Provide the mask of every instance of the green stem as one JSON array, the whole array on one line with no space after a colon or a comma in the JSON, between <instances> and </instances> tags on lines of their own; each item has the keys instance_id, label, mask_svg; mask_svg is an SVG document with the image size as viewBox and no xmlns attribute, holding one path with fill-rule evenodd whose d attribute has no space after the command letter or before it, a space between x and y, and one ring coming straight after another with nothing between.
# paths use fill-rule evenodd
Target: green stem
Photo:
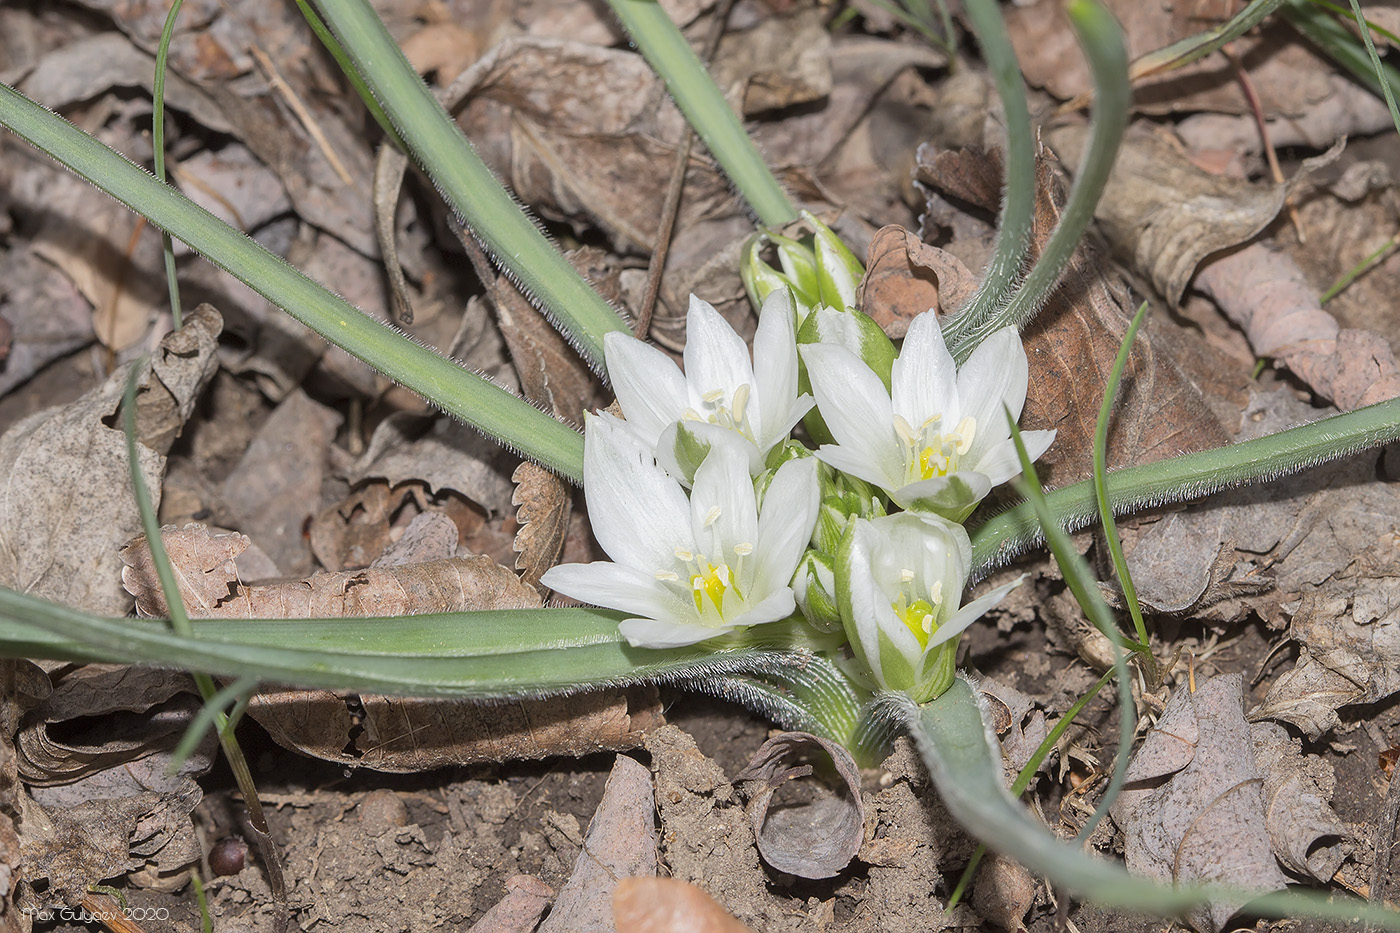
<instances>
[{"instance_id":1,"label":"green stem","mask_svg":"<svg viewBox=\"0 0 1400 933\"><path fill-rule=\"evenodd\" d=\"M660 76L686 118L764 225L783 226L796 220L798 215L794 205L772 174L738 118L675 24L655 0L609 0L610 6L649 64Z\"/></svg>"},{"instance_id":2,"label":"green stem","mask_svg":"<svg viewBox=\"0 0 1400 933\"><path fill-rule=\"evenodd\" d=\"M321 14L421 166L447 202L524 292L597 371L603 371L603 339L609 332L632 333L627 324L552 245L522 207L499 182L406 59L367 0L319 0Z\"/></svg>"},{"instance_id":3,"label":"green stem","mask_svg":"<svg viewBox=\"0 0 1400 933\"><path fill-rule=\"evenodd\" d=\"M165 162L165 86L169 48L178 14L184 0L174 0L166 17L158 45L152 89L153 107L152 120L153 167L156 178L163 183L167 181ZM182 326L182 311L176 267L170 232L162 231L162 247L167 286L174 327L178 331Z\"/></svg>"},{"instance_id":4,"label":"green stem","mask_svg":"<svg viewBox=\"0 0 1400 933\"><path fill-rule=\"evenodd\" d=\"M1132 619L1139 644L1146 647L1150 642L1135 589L1118 534L1114 515L1109 503L1107 485L1105 480L1107 472L1107 440L1113 407L1123 372L1126 367L1134 339L1147 313L1149 306L1145 301L1133 319L1125 335L1107 383L1095 430L1093 452L1093 481L1098 514L1116 575L1122 591L1125 605Z\"/></svg>"}]
</instances>

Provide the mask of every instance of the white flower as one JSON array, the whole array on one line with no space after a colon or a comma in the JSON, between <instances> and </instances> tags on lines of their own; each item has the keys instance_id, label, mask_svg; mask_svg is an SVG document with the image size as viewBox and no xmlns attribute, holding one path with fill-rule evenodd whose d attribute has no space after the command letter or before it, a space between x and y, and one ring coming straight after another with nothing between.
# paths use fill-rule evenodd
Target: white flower
<instances>
[{"instance_id":1,"label":"white flower","mask_svg":"<svg viewBox=\"0 0 1400 933\"><path fill-rule=\"evenodd\" d=\"M758 510L746 459L738 444L718 444L697 471L689 501L681 485L654 462L652 455L620 421L604 414L587 417L584 471L585 489L594 536L613 561L562 565L550 569L541 580L547 587L592 604L636 615L620 623L621 633L636 647L665 648L694 644L736 629L784 619L794 614L795 603L790 581L811 535L818 505L817 463L810 458L788 461L777 470Z\"/></svg>"},{"instance_id":2,"label":"white flower","mask_svg":"<svg viewBox=\"0 0 1400 933\"><path fill-rule=\"evenodd\" d=\"M905 509L939 514L953 521L963 521L994 486L1004 483L1021 471L1003 408L1018 420L1026 397L1029 366L1018 334L1009 328L994 333L978 347L960 370L956 368L932 311L914 318L892 370L890 392L872 370L847 348L828 344L810 344L800 347L820 412L837 444L822 446L816 455L834 467L880 487ZM1021 435L1033 461L1053 442L1055 431L1026 431Z\"/></svg>"},{"instance_id":3,"label":"white flower","mask_svg":"<svg viewBox=\"0 0 1400 933\"><path fill-rule=\"evenodd\" d=\"M877 687L907 692L917 702L926 702L946 690L953 682L957 636L1019 583L1019 579L959 608L972 553L964 527L933 516L919 516L908 512L875 519L855 519L844 537L837 556L836 599L846 633L858 658L866 663Z\"/></svg>"},{"instance_id":4,"label":"white flower","mask_svg":"<svg viewBox=\"0 0 1400 933\"><path fill-rule=\"evenodd\" d=\"M687 322L687 342L684 352L685 374L662 351L622 333L609 333L605 338L605 355L608 373L628 426L673 474L689 479L695 468L694 444L707 445L736 439L742 440L751 476L762 472L764 457L785 439L814 403L809 395L798 395L798 365L791 300L785 288L772 293L764 303L754 341L755 367L745 343L710 304L692 296ZM676 445L687 442L692 445L688 456L676 451ZM685 427L693 438L678 438L677 425Z\"/></svg>"}]
</instances>

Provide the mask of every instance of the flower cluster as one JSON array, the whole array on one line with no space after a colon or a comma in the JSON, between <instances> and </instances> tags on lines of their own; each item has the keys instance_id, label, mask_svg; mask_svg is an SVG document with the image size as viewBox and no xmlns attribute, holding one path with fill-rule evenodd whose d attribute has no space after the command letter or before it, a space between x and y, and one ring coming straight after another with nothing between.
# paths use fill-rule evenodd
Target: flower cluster
<instances>
[{"instance_id":1,"label":"flower cluster","mask_svg":"<svg viewBox=\"0 0 1400 933\"><path fill-rule=\"evenodd\" d=\"M850 646L841 659L851 676L874 690L899 690L924 703L953 682L957 636L1016 584L1006 585L963 605L972 553L963 522L991 490L1020 472L1005 413L1018 419L1026 397L1029 369L1019 336L1010 328L992 335L958 369L933 311L915 317L898 352L871 319L851 308L860 265L824 227L807 218L818 231L815 250L778 237L781 274L750 255L744 278L761 310L752 352L711 305L692 297L683 371L661 351L624 335L608 335L605 358L625 421L607 414L590 415L586 422L584 480L594 535L612 561L557 566L544 574L544 585L580 600L629 614L620 631L633 646L671 649L799 615L820 632L843 632ZM1033 459L1048 449L1055 432L1029 431L1022 438ZM800 422L815 450L792 436Z\"/></svg>"}]
</instances>

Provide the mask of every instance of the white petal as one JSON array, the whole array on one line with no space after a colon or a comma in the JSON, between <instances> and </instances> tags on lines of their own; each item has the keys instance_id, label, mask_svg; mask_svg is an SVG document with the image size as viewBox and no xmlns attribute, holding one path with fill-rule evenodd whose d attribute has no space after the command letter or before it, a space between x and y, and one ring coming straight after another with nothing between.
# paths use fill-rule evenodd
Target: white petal
<instances>
[{"instance_id":1,"label":"white petal","mask_svg":"<svg viewBox=\"0 0 1400 933\"><path fill-rule=\"evenodd\" d=\"M747 346L727 322L710 304L692 296L687 321L686 343L684 353L686 380L690 389L692 405L696 405L704 395L712 391L721 390L728 396L743 384L752 385L755 380Z\"/></svg>"},{"instance_id":2,"label":"white petal","mask_svg":"<svg viewBox=\"0 0 1400 933\"><path fill-rule=\"evenodd\" d=\"M791 410L796 406L798 395L798 361L792 303L786 288L773 291L764 302L754 340L755 379L754 398L749 404L749 414L753 424L756 438L765 446L771 446L787 433L801 416L791 417Z\"/></svg>"},{"instance_id":3,"label":"white petal","mask_svg":"<svg viewBox=\"0 0 1400 933\"><path fill-rule=\"evenodd\" d=\"M1015 449L1014 441L1008 437L986 452L975 464L975 470L987 476L992 486L1001 485L1022 472L1020 461ZM1021 435L1032 463L1048 450L1055 438L1056 431L1022 431Z\"/></svg>"},{"instance_id":4,"label":"white petal","mask_svg":"<svg viewBox=\"0 0 1400 933\"><path fill-rule=\"evenodd\" d=\"M732 619L726 619L727 623L744 627L758 625L783 620L793 615L796 610L794 592L789 588L785 587L769 594L762 600Z\"/></svg>"},{"instance_id":5,"label":"white petal","mask_svg":"<svg viewBox=\"0 0 1400 933\"><path fill-rule=\"evenodd\" d=\"M1019 578L995 589L962 607L940 626L930 639L928 647L933 648L957 636L975 621L1000 602L1010 591L1018 586L1025 579L1024 575Z\"/></svg>"},{"instance_id":6,"label":"white petal","mask_svg":"<svg viewBox=\"0 0 1400 933\"><path fill-rule=\"evenodd\" d=\"M757 564L752 585L755 594L766 593L788 586L798 563L806 551L816 519L820 494L816 461L810 458L785 462L777 471L765 495L759 519L755 555Z\"/></svg>"},{"instance_id":7,"label":"white petal","mask_svg":"<svg viewBox=\"0 0 1400 933\"><path fill-rule=\"evenodd\" d=\"M694 549L689 503L680 485L654 462L650 451L635 438L622 423L607 415L586 416L584 470L585 488L591 526L596 539L613 561L650 573L674 565L676 548Z\"/></svg>"},{"instance_id":8,"label":"white petal","mask_svg":"<svg viewBox=\"0 0 1400 933\"><path fill-rule=\"evenodd\" d=\"M910 324L899 356L893 364L891 386L894 412L903 417L916 430L934 415L942 415L945 430L952 430L960 421L959 380L955 364L947 348L935 313L929 311L916 316Z\"/></svg>"},{"instance_id":9,"label":"white petal","mask_svg":"<svg viewBox=\"0 0 1400 933\"><path fill-rule=\"evenodd\" d=\"M800 347L820 413L839 446L845 448L849 457L859 458L867 466L849 471L887 490L902 481L904 470L901 445L893 426L893 410L882 381L858 357L844 348L821 344Z\"/></svg>"},{"instance_id":10,"label":"white petal","mask_svg":"<svg viewBox=\"0 0 1400 933\"><path fill-rule=\"evenodd\" d=\"M903 508L919 512L931 512L959 518L962 511L969 511L989 493L993 485L987 477L978 471L963 470L941 477L935 477L910 484L890 492L893 500Z\"/></svg>"},{"instance_id":11,"label":"white petal","mask_svg":"<svg viewBox=\"0 0 1400 933\"><path fill-rule=\"evenodd\" d=\"M679 420L690 403L685 377L672 359L658 349L624 334L614 332L605 335L605 358L609 377L629 427L647 444L654 447L663 429L672 422Z\"/></svg>"},{"instance_id":12,"label":"white petal","mask_svg":"<svg viewBox=\"0 0 1400 933\"><path fill-rule=\"evenodd\" d=\"M686 421L672 424L663 431L657 443L656 456L658 463L671 475L684 485L698 468L695 464L683 465L677 447L682 424L691 436L713 448L718 445L729 445L741 448L747 460L750 475L755 476L763 471L763 452L742 435L723 426L697 421Z\"/></svg>"},{"instance_id":13,"label":"white petal","mask_svg":"<svg viewBox=\"0 0 1400 933\"><path fill-rule=\"evenodd\" d=\"M694 607L646 572L614 563L601 561L587 564L564 564L551 568L540 579L544 585L560 593L589 604L620 611L673 620L688 618L685 611Z\"/></svg>"},{"instance_id":14,"label":"white petal","mask_svg":"<svg viewBox=\"0 0 1400 933\"><path fill-rule=\"evenodd\" d=\"M957 388L962 408L962 416L975 418L977 433L967 455L975 461L989 445L1009 435L1003 406L1010 410L1014 420L1018 420L1024 405L1028 384L1028 363L1020 337L1013 328L1005 328L992 334L978 346L958 373Z\"/></svg>"},{"instance_id":15,"label":"white petal","mask_svg":"<svg viewBox=\"0 0 1400 933\"><path fill-rule=\"evenodd\" d=\"M625 620L619 624L619 631L633 647L660 649L689 646L733 631L731 626L713 628L697 625L690 625L654 619L635 618Z\"/></svg>"},{"instance_id":16,"label":"white petal","mask_svg":"<svg viewBox=\"0 0 1400 933\"><path fill-rule=\"evenodd\" d=\"M753 486L748 467L748 460L741 446L735 443L720 442L716 444L696 472L690 503L690 518L698 550L716 564L732 562L736 546L756 544L758 534L758 519Z\"/></svg>"},{"instance_id":17,"label":"white petal","mask_svg":"<svg viewBox=\"0 0 1400 933\"><path fill-rule=\"evenodd\" d=\"M893 468L888 459L884 462L875 462L869 453L852 447L843 447L839 444L824 444L816 449L816 457L825 464L830 464L840 471L882 489L897 489L904 480L903 469Z\"/></svg>"}]
</instances>

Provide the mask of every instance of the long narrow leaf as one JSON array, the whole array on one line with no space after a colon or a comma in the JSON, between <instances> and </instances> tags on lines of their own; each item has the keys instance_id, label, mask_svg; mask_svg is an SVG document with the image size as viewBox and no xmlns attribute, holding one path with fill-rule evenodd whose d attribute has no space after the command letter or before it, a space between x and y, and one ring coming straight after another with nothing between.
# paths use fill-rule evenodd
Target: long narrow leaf
<instances>
[{"instance_id":1,"label":"long narrow leaf","mask_svg":"<svg viewBox=\"0 0 1400 933\"><path fill-rule=\"evenodd\" d=\"M566 693L597 686L680 679L703 674L741 674L785 666L817 663L809 653L792 647L803 640L793 626L771 625L756 629L748 640L733 640L726 651L700 646L662 650L631 648L618 633L619 614L585 609L509 610L386 618L299 620L208 620L195 623L195 638L172 634L164 622L102 618L0 587L0 655L163 665L213 674L336 689L366 689L402 695L490 698Z\"/></svg>"},{"instance_id":2,"label":"long narrow leaf","mask_svg":"<svg viewBox=\"0 0 1400 933\"><path fill-rule=\"evenodd\" d=\"M256 243L101 143L9 87L0 84L0 123L74 172L184 242L330 341L438 405L445 411L507 443L533 459L578 483L582 476L582 436L518 398L374 320Z\"/></svg>"},{"instance_id":3,"label":"long narrow leaf","mask_svg":"<svg viewBox=\"0 0 1400 933\"><path fill-rule=\"evenodd\" d=\"M1109 502L1116 514L1200 498L1230 487L1274 479L1400 439L1400 399L1393 399L1254 440L1111 472L1106 478ZM979 577L1039 544L1042 536L1031 505L1024 503L992 518L972 531L974 577ZM1070 531L1086 526L1098 513L1092 482L1086 481L1048 493L1047 502L1063 528Z\"/></svg>"},{"instance_id":4,"label":"long narrow leaf","mask_svg":"<svg viewBox=\"0 0 1400 933\"><path fill-rule=\"evenodd\" d=\"M885 697L885 709L909 729L945 806L958 823L983 842L1070 893L1098 904L1163 915L1175 914L1212 899L1235 898L1244 903L1251 893L1215 885L1167 886L1130 875L1120 866L1094 857L1057 839L1042 825L1033 820L1005 789L1001 754L985 728L974 689L960 678L950 690L921 708L900 694ZM1266 916L1308 915L1356 922L1362 918L1391 930L1400 929L1400 914L1353 899L1332 901L1303 892L1267 894L1249 901L1249 911Z\"/></svg>"},{"instance_id":5,"label":"long narrow leaf","mask_svg":"<svg viewBox=\"0 0 1400 933\"><path fill-rule=\"evenodd\" d=\"M763 223L770 226L782 226L797 219L797 210L770 171L736 115L674 23L656 0L609 0L612 9L649 64L662 78L681 111Z\"/></svg>"},{"instance_id":6,"label":"long narrow leaf","mask_svg":"<svg viewBox=\"0 0 1400 933\"><path fill-rule=\"evenodd\" d=\"M367 0L319 0L321 14L419 163L464 222L527 295L537 300L542 310L598 372L603 370L603 337L610 332L632 333L629 327L556 249L475 152L472 146L411 66Z\"/></svg>"}]
</instances>

